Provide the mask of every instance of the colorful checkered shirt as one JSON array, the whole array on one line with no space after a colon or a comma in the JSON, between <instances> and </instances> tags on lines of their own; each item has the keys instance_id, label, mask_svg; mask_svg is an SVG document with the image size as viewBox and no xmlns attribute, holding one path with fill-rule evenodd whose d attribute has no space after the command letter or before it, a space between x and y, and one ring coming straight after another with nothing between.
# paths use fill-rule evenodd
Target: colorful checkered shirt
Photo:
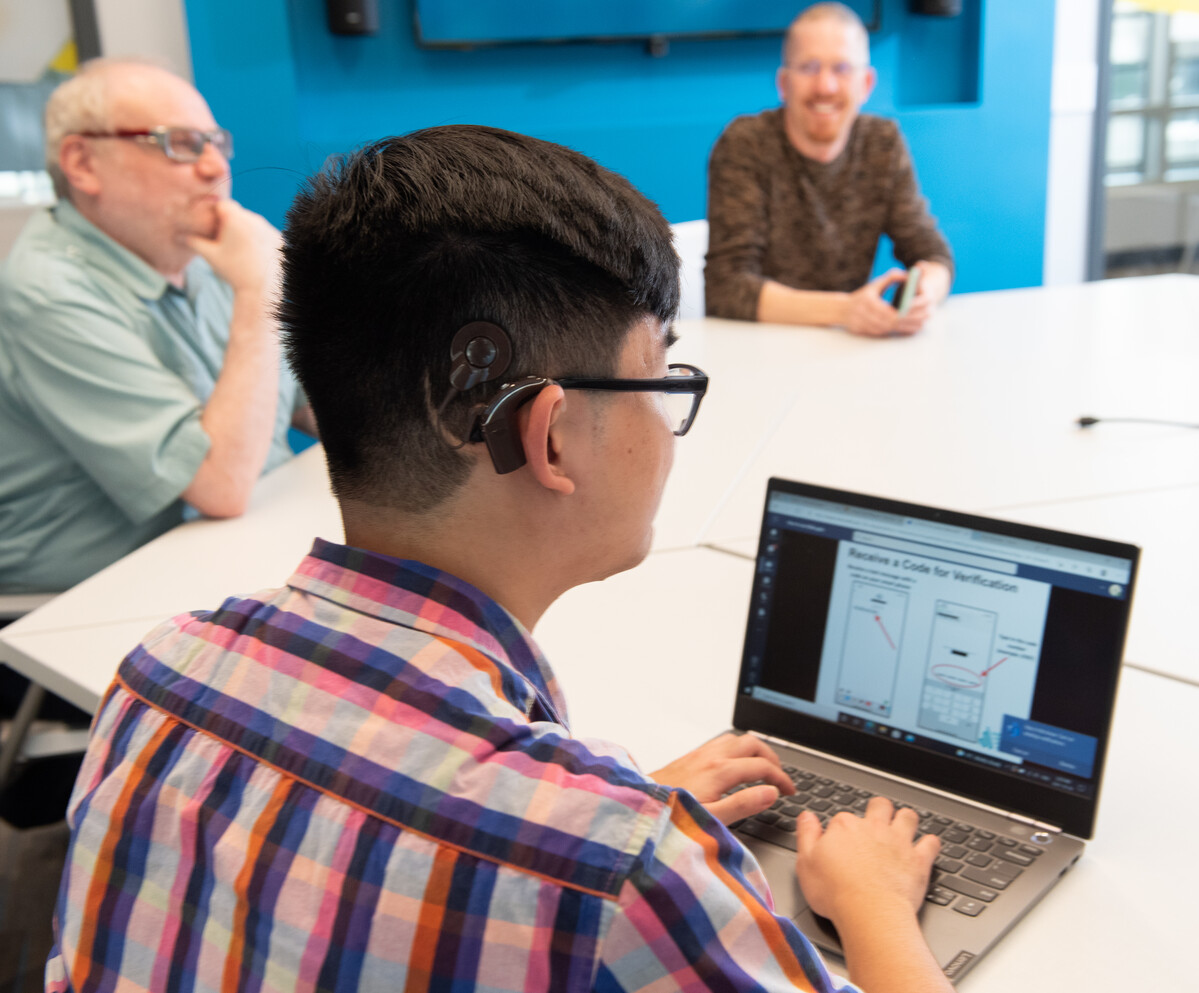
<instances>
[{"instance_id":1,"label":"colorful checkered shirt","mask_svg":"<svg viewBox=\"0 0 1199 993\"><path fill-rule=\"evenodd\" d=\"M571 737L553 673L524 629L504 609L470 585L426 566L319 541L285 588L176 618L158 628L124 660L96 720L68 814L73 833L55 919L56 947L47 966L48 991L484 990L488 991L837 989L819 958L790 921L772 915L766 886L754 859L690 794L654 783L617 746Z\"/></svg>"}]
</instances>

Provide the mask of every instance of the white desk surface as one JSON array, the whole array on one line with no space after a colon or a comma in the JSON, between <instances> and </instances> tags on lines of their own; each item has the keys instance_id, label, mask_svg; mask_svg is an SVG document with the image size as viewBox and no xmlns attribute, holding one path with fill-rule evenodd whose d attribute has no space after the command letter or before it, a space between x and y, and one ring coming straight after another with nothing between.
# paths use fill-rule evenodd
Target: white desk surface
<instances>
[{"instance_id":1,"label":"white desk surface","mask_svg":"<svg viewBox=\"0 0 1199 993\"><path fill-rule=\"evenodd\" d=\"M782 330L772 326L710 319L677 322L678 339L670 359L695 364L710 374L711 380L694 428L675 445L675 461L655 527L654 550L692 547L699 541L728 489L744 475L779 423L796 404L801 386L793 371L818 357L839 355L855 347L844 332L826 329Z\"/></svg>"},{"instance_id":2,"label":"white desk surface","mask_svg":"<svg viewBox=\"0 0 1199 993\"><path fill-rule=\"evenodd\" d=\"M730 726L754 563L712 549L694 548L653 554L637 569L568 591L546 612L533 634L550 661L566 693L572 729L577 736L606 738L625 746L645 771L658 768Z\"/></svg>"},{"instance_id":3,"label":"white desk surface","mask_svg":"<svg viewBox=\"0 0 1199 993\"><path fill-rule=\"evenodd\" d=\"M142 640L144 635L171 614L164 614L153 618L127 619L84 626L32 631L6 629L0 644L0 660L85 711L95 712L123 657Z\"/></svg>"},{"instance_id":4,"label":"white desk surface","mask_svg":"<svg viewBox=\"0 0 1199 993\"><path fill-rule=\"evenodd\" d=\"M1173 758L1192 755L1191 732L1199 688L1127 667L1123 672L1096 836L1080 863L961 984L964 991L1007 993L1015 989L1112 991L1142 988L1148 979L1163 989L1189 989L1195 980L1189 961L1196 917L1192 898L1199 886L1199 869L1182 852L1199 817L1199 791L1189 788ZM753 563L709 548L655 555L633 572L571 591L550 609L535 632L565 691L575 734L605 738L625 745L648 772L730 726ZM1149 815L1146 797L1166 799L1165 809Z\"/></svg>"},{"instance_id":5,"label":"white desk surface","mask_svg":"<svg viewBox=\"0 0 1199 993\"><path fill-rule=\"evenodd\" d=\"M1199 364L1199 333L1191 316L1199 313L1199 277L1175 276L1104 282L1079 286L953 296L922 333L910 339L869 340L842 336L840 349L821 347L792 369L796 400L785 415L765 428L769 435L727 491L700 540L715 543L755 534L767 477L774 475L958 509L985 510L1199 483L1199 431L1185 428L1112 423L1081 430L1075 423L1079 415L1156 417L1199 422L1199 394L1192 383ZM779 328L777 337L797 339L811 331ZM704 409L691 433L703 447ZM750 370L741 367L743 381L752 382Z\"/></svg>"},{"instance_id":6,"label":"white desk surface","mask_svg":"<svg viewBox=\"0 0 1199 993\"><path fill-rule=\"evenodd\" d=\"M1199 685L1199 647L1192 632L1199 589L1195 565L1199 552L1199 485L1007 509L1001 515L1025 523L1131 541L1143 548L1125 656L1127 663Z\"/></svg>"}]
</instances>

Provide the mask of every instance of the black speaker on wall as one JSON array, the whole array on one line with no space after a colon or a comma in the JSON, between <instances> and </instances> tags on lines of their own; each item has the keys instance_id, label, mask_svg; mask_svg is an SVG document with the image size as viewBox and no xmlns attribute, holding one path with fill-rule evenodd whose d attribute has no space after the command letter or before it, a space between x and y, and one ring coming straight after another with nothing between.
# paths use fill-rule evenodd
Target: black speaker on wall
<instances>
[{"instance_id":1,"label":"black speaker on wall","mask_svg":"<svg viewBox=\"0 0 1199 993\"><path fill-rule=\"evenodd\" d=\"M333 34L348 35L370 35L378 32L378 0L326 0L326 5L329 29Z\"/></svg>"},{"instance_id":2,"label":"black speaker on wall","mask_svg":"<svg viewBox=\"0 0 1199 993\"><path fill-rule=\"evenodd\" d=\"M950 17L960 15L962 8L962 0L909 0L909 8L912 13L933 16Z\"/></svg>"}]
</instances>

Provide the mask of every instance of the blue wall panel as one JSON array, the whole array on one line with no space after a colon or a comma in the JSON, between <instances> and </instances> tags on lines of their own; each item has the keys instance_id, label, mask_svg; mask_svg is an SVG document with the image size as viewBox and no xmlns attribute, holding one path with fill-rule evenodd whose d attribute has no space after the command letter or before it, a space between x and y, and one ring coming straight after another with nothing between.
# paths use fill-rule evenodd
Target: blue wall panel
<instances>
[{"instance_id":1,"label":"blue wall panel","mask_svg":"<svg viewBox=\"0 0 1199 993\"><path fill-rule=\"evenodd\" d=\"M772 75L779 59L777 39L673 40L665 57L651 57L639 43L530 45L435 52L417 47L407 0L380 0L380 33L372 37L335 37L326 28L323 0L187 0L195 79L221 122L236 134L235 186L238 198L279 224L300 177L318 169L327 157L374 138L440 123L486 123L569 144L629 177L675 222L705 215L706 155L725 124L734 116L777 104ZM871 37L880 82L866 109L898 118L911 145L922 184L959 258L957 291L1037 285L1041 283L1048 153L1053 6L1040 0L965 0L962 17L936 22L907 13L906 0L884 0L881 29Z\"/></svg>"}]
</instances>

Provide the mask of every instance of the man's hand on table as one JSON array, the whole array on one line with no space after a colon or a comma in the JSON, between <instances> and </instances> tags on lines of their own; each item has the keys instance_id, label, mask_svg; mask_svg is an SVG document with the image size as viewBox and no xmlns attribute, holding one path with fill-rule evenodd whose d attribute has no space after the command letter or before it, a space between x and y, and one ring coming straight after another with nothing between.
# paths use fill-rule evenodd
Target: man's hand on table
<instances>
[{"instance_id":1,"label":"man's hand on table","mask_svg":"<svg viewBox=\"0 0 1199 993\"><path fill-rule=\"evenodd\" d=\"M844 315L840 323L851 333L866 336L882 336L894 333L915 333L921 325L899 316L895 308L884 299L884 295L891 287L902 283L907 277L906 270L893 268L846 296Z\"/></svg>"},{"instance_id":2,"label":"man's hand on table","mask_svg":"<svg viewBox=\"0 0 1199 993\"><path fill-rule=\"evenodd\" d=\"M902 315L883 297L892 287L903 283L909 273L901 268L893 268L848 295L842 324L852 333L866 336L911 335L922 329L937 307L947 296L950 285L950 274L948 268L940 262L921 260L911 267L921 273L919 285L907 312Z\"/></svg>"}]
</instances>

